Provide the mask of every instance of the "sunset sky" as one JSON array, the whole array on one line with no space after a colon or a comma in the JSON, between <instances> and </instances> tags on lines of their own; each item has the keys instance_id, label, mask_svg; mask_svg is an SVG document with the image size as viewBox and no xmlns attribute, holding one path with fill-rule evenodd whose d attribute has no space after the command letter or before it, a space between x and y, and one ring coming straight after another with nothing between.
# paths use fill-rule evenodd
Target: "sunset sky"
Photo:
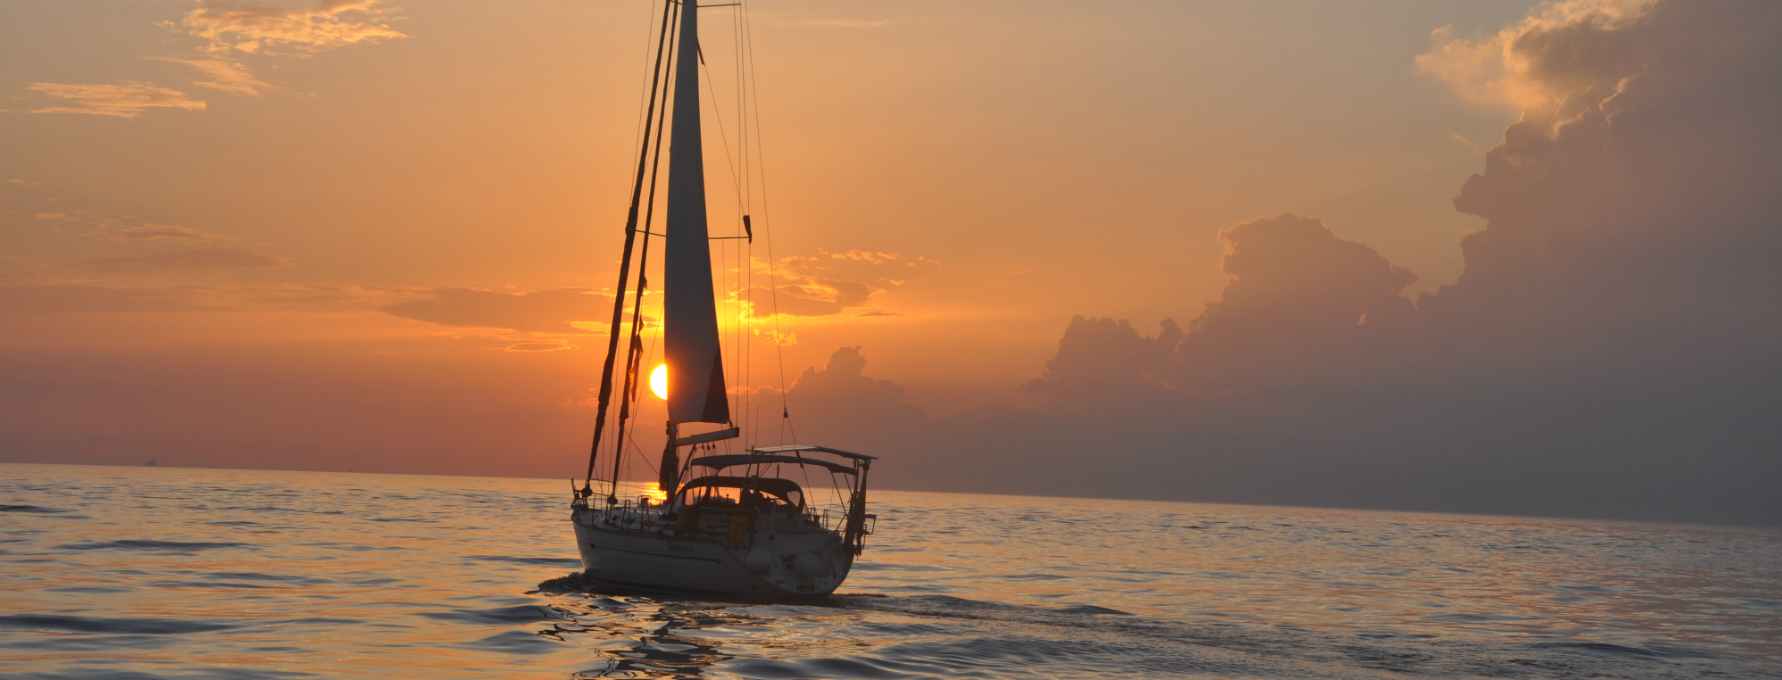
<instances>
[{"instance_id":1,"label":"sunset sky","mask_svg":"<svg viewBox=\"0 0 1782 680\"><path fill-rule=\"evenodd\" d=\"M802 433L886 451L888 483L909 487L1776 522L1782 505L1758 489L1779 480L1782 436L1758 414L1776 388L1777 291L1778 5L1725 2L853 2L757 1L751 5L765 177L776 272L786 381ZM647 2L5 2L0 13L0 301L0 460L190 464L565 477L580 474L618 257L655 9ZM705 9L702 39L728 140L706 123L713 231L737 228L722 143L735 144L733 8ZM758 309L743 390L777 412L773 320ZM1001 476L1001 466L1077 456L1102 473ZM726 244L714 265L733 278L743 260ZM751 252L757 288L767 260L765 238ZM1035 422L1079 425L1071 434L1036 434ZM1672 429L1632 433L1618 423L1657 421Z\"/></svg>"}]
</instances>

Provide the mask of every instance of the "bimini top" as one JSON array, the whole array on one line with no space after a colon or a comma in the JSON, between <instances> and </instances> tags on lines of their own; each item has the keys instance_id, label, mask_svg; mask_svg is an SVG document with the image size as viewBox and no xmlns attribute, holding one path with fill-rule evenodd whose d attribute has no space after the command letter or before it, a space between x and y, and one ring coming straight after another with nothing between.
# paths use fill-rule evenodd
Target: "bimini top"
<instances>
[{"instance_id":1,"label":"bimini top","mask_svg":"<svg viewBox=\"0 0 1782 680\"><path fill-rule=\"evenodd\" d=\"M766 453L746 453L744 454L727 454L706 456L690 460L688 464L719 469L744 465L777 464L781 463L822 467L832 472L846 474L855 474L855 469L849 466L829 461Z\"/></svg>"},{"instance_id":2,"label":"bimini top","mask_svg":"<svg viewBox=\"0 0 1782 680\"><path fill-rule=\"evenodd\" d=\"M876 460L875 456L839 450L827 447L810 445L798 445L783 445L755 447L749 450L754 453L776 454L810 452L821 452L855 460Z\"/></svg>"}]
</instances>

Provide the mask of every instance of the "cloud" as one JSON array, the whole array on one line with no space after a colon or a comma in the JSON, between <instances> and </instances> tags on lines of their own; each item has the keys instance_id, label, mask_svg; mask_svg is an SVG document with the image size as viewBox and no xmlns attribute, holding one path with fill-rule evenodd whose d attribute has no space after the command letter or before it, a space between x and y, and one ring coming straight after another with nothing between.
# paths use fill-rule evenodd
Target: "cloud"
<instances>
[{"instance_id":1,"label":"cloud","mask_svg":"<svg viewBox=\"0 0 1782 680\"><path fill-rule=\"evenodd\" d=\"M1765 5L1742 11L1719 3L1663 2L1620 22L1608 23L1585 16L1518 34L1514 43L1528 78L1566 104L1551 116L1526 118L1507 129L1503 142L1487 153L1483 170L1466 181L1453 203L1458 210L1487 219L1487 227L1463 240L1466 268L1458 282L1439 291L1423 303L1457 342L1513 344L1545 352L1561 346L1580 353L1597 338L1592 329L1615 328L1640 335L1642 342L1617 342L1593 351L1629 355L1663 343L1687 343L1716 328L1736 338L1775 332L1775 305L1749 305L1752 292L1782 285L1774 254L1782 251L1782 207L1772 196L1781 181L1782 121L1782 47L1772 37L1782 30L1782 8Z\"/></svg>"},{"instance_id":2,"label":"cloud","mask_svg":"<svg viewBox=\"0 0 1782 680\"><path fill-rule=\"evenodd\" d=\"M274 53L284 51L307 55L358 44L370 44L409 37L393 27L394 13L377 0L325 0L309 6L273 6L221 0L202 0L176 22L167 22L168 26L205 41L207 52Z\"/></svg>"},{"instance_id":3,"label":"cloud","mask_svg":"<svg viewBox=\"0 0 1782 680\"><path fill-rule=\"evenodd\" d=\"M236 288L245 303L252 306L277 309L336 310L353 310L376 309L401 298L401 293L393 290L353 285L327 284L277 283Z\"/></svg>"},{"instance_id":4,"label":"cloud","mask_svg":"<svg viewBox=\"0 0 1782 680\"><path fill-rule=\"evenodd\" d=\"M786 404L798 433L812 442L825 442L841 448L877 449L893 446L903 433L919 431L928 419L902 387L891 381L869 376L866 371L867 361L862 347L840 347L832 354L823 368L806 368L789 390Z\"/></svg>"},{"instance_id":5,"label":"cloud","mask_svg":"<svg viewBox=\"0 0 1782 680\"><path fill-rule=\"evenodd\" d=\"M794 21L795 25L804 27L852 30L875 30L888 27L893 23L889 19L881 18L858 18L833 17L829 18L807 18Z\"/></svg>"},{"instance_id":6,"label":"cloud","mask_svg":"<svg viewBox=\"0 0 1782 680\"><path fill-rule=\"evenodd\" d=\"M203 111L207 106L205 102L193 99L181 91L145 82L127 81L118 83L67 83L35 82L28 85L26 90L58 102L31 108L32 113L45 114L77 114L132 119L151 109L170 109L190 111Z\"/></svg>"},{"instance_id":7,"label":"cloud","mask_svg":"<svg viewBox=\"0 0 1782 680\"><path fill-rule=\"evenodd\" d=\"M1679 1L1637 6L1619 15L1597 2L1545 6L1492 40L1511 59L1495 80L1459 81L1480 97L1533 92L1516 103L1530 107L1485 156L1483 169L1461 185L1454 206L1487 222L1463 242L1464 270L1457 282L1412 301L1403 292L1414 276L1365 245L1344 239L1316 220L1284 214L1225 230L1227 287L1190 322L1143 335L1129 321L1080 317L1071 320L1054 355L1023 392L1027 401L885 426L836 406L857 398L896 404L897 391L870 383L852 358L824 371L793 407L816 401L844 427L827 430L839 447L860 439L899 464L883 466L887 481L918 486L1249 502L1782 524L1781 425L1770 411L1782 400L1782 266L1782 201L1782 122L1782 6ZM906 477L905 466L952 471Z\"/></svg>"},{"instance_id":8,"label":"cloud","mask_svg":"<svg viewBox=\"0 0 1782 680\"><path fill-rule=\"evenodd\" d=\"M1520 21L1489 36L1474 38L1458 37L1450 26L1432 31L1430 48L1414 60L1419 71L1447 83L1458 96L1471 103L1537 114L1558 111L1576 92L1614 87L1617 71L1627 71L1632 57L1611 37L1643 19L1656 3L1652 0L1564 0L1545 4Z\"/></svg>"},{"instance_id":9,"label":"cloud","mask_svg":"<svg viewBox=\"0 0 1782 680\"><path fill-rule=\"evenodd\" d=\"M87 262L88 266L100 272L127 274L146 274L179 272L190 273L205 273L252 270L270 268L282 264L278 259L235 247L218 246L91 259Z\"/></svg>"},{"instance_id":10,"label":"cloud","mask_svg":"<svg viewBox=\"0 0 1782 680\"><path fill-rule=\"evenodd\" d=\"M529 353L567 351L575 349L575 346L563 342L543 341L525 341L510 343L504 347L502 351L511 352Z\"/></svg>"},{"instance_id":11,"label":"cloud","mask_svg":"<svg viewBox=\"0 0 1782 680\"><path fill-rule=\"evenodd\" d=\"M254 76L246 66L240 63L220 59L202 58L195 59L160 57L151 60L187 66L199 72L203 79L192 82L192 85L231 94L246 96L259 96L273 86Z\"/></svg>"},{"instance_id":12,"label":"cloud","mask_svg":"<svg viewBox=\"0 0 1782 680\"><path fill-rule=\"evenodd\" d=\"M1161 388L1169 385L1173 371L1169 370L1182 337L1181 329L1171 320L1163 320L1160 334L1155 337L1141 337L1127 320L1076 316L1070 321L1054 355L1047 363L1041 376L1025 385L1026 390L1056 398L1107 397L1136 397L1131 391L1142 388Z\"/></svg>"},{"instance_id":13,"label":"cloud","mask_svg":"<svg viewBox=\"0 0 1782 680\"><path fill-rule=\"evenodd\" d=\"M840 251L819 251L816 255L783 257L772 273L779 283L777 290L762 288L751 291L750 300L759 315L782 314L793 316L828 316L867 304L875 295L901 286L911 277L920 275L936 265L934 260L924 257L907 257L894 252L857 249ZM769 270L764 262L756 261L754 276L765 277Z\"/></svg>"},{"instance_id":14,"label":"cloud","mask_svg":"<svg viewBox=\"0 0 1782 680\"><path fill-rule=\"evenodd\" d=\"M1338 239L1322 222L1289 214L1239 225L1220 234L1226 246L1222 267L1230 280L1221 297L1196 323L1196 331L1210 331L1223 326L1253 323L1252 317L1265 316L1268 323L1288 326L1351 327L1364 315L1393 306L1402 290L1416 279L1409 271L1394 265L1364 244Z\"/></svg>"},{"instance_id":15,"label":"cloud","mask_svg":"<svg viewBox=\"0 0 1782 680\"><path fill-rule=\"evenodd\" d=\"M176 311L198 307L190 289L174 288L132 288L76 284L20 284L0 286L0 326L15 334L24 330L19 324L27 324L29 319L51 315L121 312Z\"/></svg>"},{"instance_id":16,"label":"cloud","mask_svg":"<svg viewBox=\"0 0 1782 680\"><path fill-rule=\"evenodd\" d=\"M155 241L159 240L188 241L209 240L210 236L191 228L175 225L150 224L125 228L118 233L119 237L132 241Z\"/></svg>"},{"instance_id":17,"label":"cloud","mask_svg":"<svg viewBox=\"0 0 1782 680\"><path fill-rule=\"evenodd\" d=\"M610 314L611 296L584 289L565 288L527 292L509 292L456 288L440 288L426 291L417 298L385 306L382 310L397 317L450 326L491 328L548 333L580 333L586 331L574 324L605 318Z\"/></svg>"},{"instance_id":18,"label":"cloud","mask_svg":"<svg viewBox=\"0 0 1782 680\"><path fill-rule=\"evenodd\" d=\"M1332 357L1350 354L1411 322L1412 303L1400 294L1416 277L1363 244L1338 238L1319 221L1288 214L1238 225L1220 234L1227 250L1221 267L1230 279L1219 300L1208 305L1199 317L1193 320L1176 353L1178 384L1199 385L1201 389L1231 390L1288 379L1328 378L1364 369L1359 356L1332 362Z\"/></svg>"},{"instance_id":19,"label":"cloud","mask_svg":"<svg viewBox=\"0 0 1782 680\"><path fill-rule=\"evenodd\" d=\"M1546 6L1477 47L1499 60L1485 77L1453 77L1459 96L1525 110L1454 199L1456 209L1486 219L1484 229L1464 239L1465 269L1457 282L1413 302L1402 295L1412 276L1362 244L1342 240L1314 220L1283 215L1226 231L1228 287L1186 329L1143 336L1124 321L1077 318L1031 391L1051 397L1027 411L1005 408L931 426L896 452L911 455L940 441L977 453L1035 462L1059 459L1072 448L1094 457L1067 479L1039 474L1018 482L1025 489L1257 502L1782 523L1776 458L1782 427L1764 412L1782 396L1782 309L1775 292L1782 289L1782 205L1773 198L1782 181L1782 42L1782 7L1667 1L1662 3L1564 3Z\"/></svg>"}]
</instances>

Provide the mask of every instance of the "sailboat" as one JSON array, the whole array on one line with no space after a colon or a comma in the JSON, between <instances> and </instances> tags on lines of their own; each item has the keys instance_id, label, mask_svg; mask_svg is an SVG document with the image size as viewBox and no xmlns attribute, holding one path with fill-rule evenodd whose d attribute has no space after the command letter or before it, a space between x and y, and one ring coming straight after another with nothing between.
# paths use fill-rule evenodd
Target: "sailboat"
<instances>
[{"instance_id":1,"label":"sailboat","mask_svg":"<svg viewBox=\"0 0 1782 680\"><path fill-rule=\"evenodd\" d=\"M700 105L699 7L695 0L669 1L663 8L628 215L587 470L582 486L573 492L571 519L586 579L614 586L772 600L829 595L845 580L877 518L867 511L867 479L874 456L819 445L797 444L757 445L719 452L719 444L744 440L731 409L718 327L710 241L715 240L708 229ZM657 468L660 497L619 498L619 481L643 351L645 269L652 239L664 240L662 338L666 370L665 444ZM663 133L670 137L664 234L650 231ZM793 475L808 479L810 472L830 481L839 503L834 512L819 509ZM592 486L603 443L609 444L612 469L604 499ZM614 437L605 440L609 405L619 403ZM630 341L621 350L628 294L631 298ZM620 393L613 395L615 363L624 354ZM740 224L752 242L752 223L745 211ZM635 249L638 282L629 285Z\"/></svg>"}]
</instances>

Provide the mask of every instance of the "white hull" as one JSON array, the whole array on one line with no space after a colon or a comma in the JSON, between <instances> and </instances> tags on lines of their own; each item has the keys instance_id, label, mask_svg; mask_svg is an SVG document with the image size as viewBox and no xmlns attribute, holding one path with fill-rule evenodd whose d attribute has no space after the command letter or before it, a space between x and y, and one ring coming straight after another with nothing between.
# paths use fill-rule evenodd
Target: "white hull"
<instances>
[{"instance_id":1,"label":"white hull","mask_svg":"<svg viewBox=\"0 0 1782 680\"><path fill-rule=\"evenodd\" d=\"M639 510L627 507L572 509L572 518L585 574L594 580L622 586L714 594L745 599L776 599L825 596L833 592L849 574L854 554L841 537L805 516L789 512L754 512L702 513L696 522L681 521L673 527L657 509Z\"/></svg>"}]
</instances>

